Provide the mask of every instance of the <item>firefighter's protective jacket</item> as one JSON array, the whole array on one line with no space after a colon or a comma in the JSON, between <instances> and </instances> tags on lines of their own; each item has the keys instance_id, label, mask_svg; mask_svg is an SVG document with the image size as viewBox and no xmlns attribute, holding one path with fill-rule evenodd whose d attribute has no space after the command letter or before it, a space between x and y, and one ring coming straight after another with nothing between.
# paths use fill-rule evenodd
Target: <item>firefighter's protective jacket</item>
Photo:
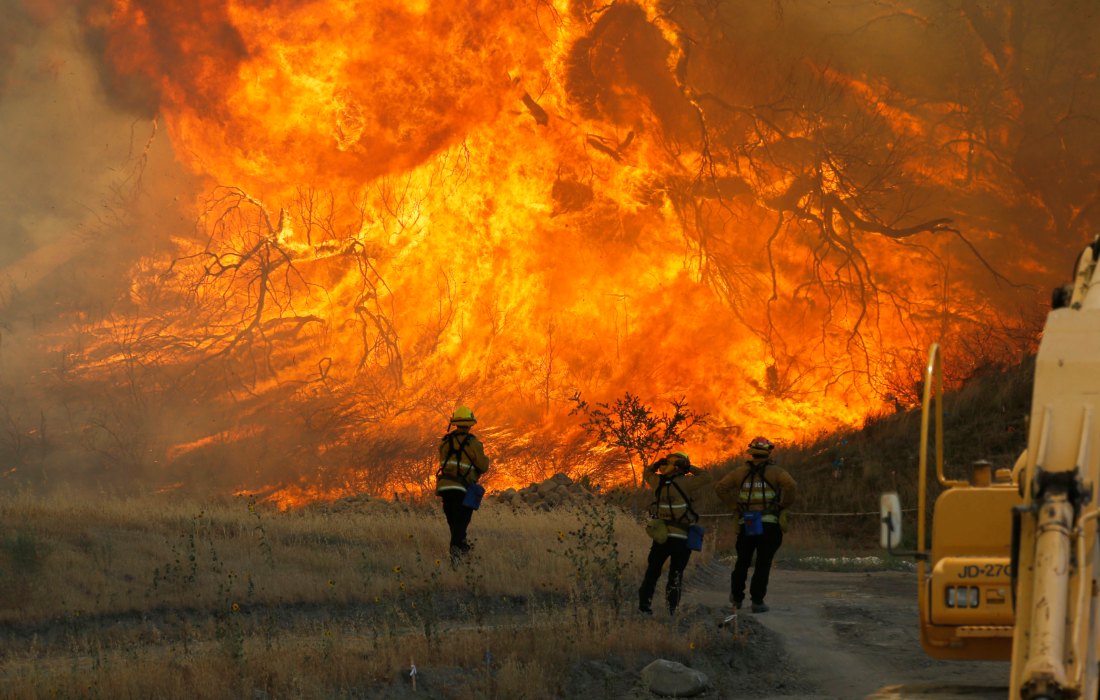
<instances>
[{"instance_id":1,"label":"firefighter's protective jacket","mask_svg":"<svg viewBox=\"0 0 1100 700\"><path fill-rule=\"evenodd\" d=\"M763 511L762 522L779 523L779 512L786 509L794 502L797 484L787 471L766 459L746 462L736 467L718 482L715 492L725 504L738 513L738 522L743 522L743 514L747 511Z\"/></svg>"},{"instance_id":2,"label":"firefighter's protective jacket","mask_svg":"<svg viewBox=\"0 0 1100 700\"><path fill-rule=\"evenodd\" d=\"M443 437L439 446L440 467L437 476L436 494L448 491L456 491L465 492L468 484L476 483L489 467L489 460L479 439L466 428L456 428Z\"/></svg>"},{"instance_id":3,"label":"firefighter's protective jacket","mask_svg":"<svg viewBox=\"0 0 1100 700\"><path fill-rule=\"evenodd\" d=\"M646 484L655 490L655 512L652 516L665 521L669 538L686 539L688 527L700 520L694 509L695 498L706 485L707 479L701 475L702 471L692 467L690 475L671 467L668 458L663 458L644 469L643 477Z\"/></svg>"}]
</instances>

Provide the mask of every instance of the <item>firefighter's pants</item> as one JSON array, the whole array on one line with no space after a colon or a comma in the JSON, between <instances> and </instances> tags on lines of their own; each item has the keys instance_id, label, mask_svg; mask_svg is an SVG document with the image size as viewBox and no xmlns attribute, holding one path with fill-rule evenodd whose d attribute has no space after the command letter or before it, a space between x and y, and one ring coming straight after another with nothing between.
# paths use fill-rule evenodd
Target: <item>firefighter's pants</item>
<instances>
[{"instance_id":1,"label":"firefighter's pants","mask_svg":"<svg viewBox=\"0 0 1100 700\"><path fill-rule=\"evenodd\" d=\"M649 608L659 578L666 560L671 560L666 588L666 601L670 612L674 611L680 601L682 590L683 573L688 563L691 553L687 546L686 539L669 537L664 543L653 542L648 558L648 564L639 593L641 607L645 609Z\"/></svg>"},{"instance_id":2,"label":"firefighter's pants","mask_svg":"<svg viewBox=\"0 0 1100 700\"><path fill-rule=\"evenodd\" d=\"M748 536L743 529L738 535L736 542L737 559L731 577L731 599L739 605L744 599L746 578L755 553L755 564L749 590L751 601L758 604L763 603L767 592L771 567L774 557L781 545L783 534L779 524L764 522L763 533L755 536Z\"/></svg>"},{"instance_id":3,"label":"firefighter's pants","mask_svg":"<svg viewBox=\"0 0 1100 700\"><path fill-rule=\"evenodd\" d=\"M462 549L467 549L467 531L474 510L462 504L466 493L456 490L447 490L440 494L444 511L450 532L450 546Z\"/></svg>"}]
</instances>

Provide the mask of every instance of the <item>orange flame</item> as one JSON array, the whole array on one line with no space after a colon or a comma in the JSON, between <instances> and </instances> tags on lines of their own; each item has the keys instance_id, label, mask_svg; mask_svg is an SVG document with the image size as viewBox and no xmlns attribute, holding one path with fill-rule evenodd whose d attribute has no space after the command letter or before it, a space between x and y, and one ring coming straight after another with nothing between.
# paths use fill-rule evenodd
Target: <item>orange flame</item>
<instances>
[{"instance_id":1,"label":"orange flame","mask_svg":"<svg viewBox=\"0 0 1100 700\"><path fill-rule=\"evenodd\" d=\"M287 482L272 498L284 505L430 479L434 435L457 400L475 407L501 466L500 485L570 469L584 473L602 460L576 454L578 421L567 414L574 391L600 401L631 391L656 405L681 395L711 418L688 446L698 463L740 453L748 433L789 440L856 423L913 387L923 346L942 335L983 332L993 314L979 284L946 290L952 238L929 232L899 238L812 222L852 202L850 170L820 161L809 122L750 144L770 155L753 161L715 142L719 129L760 129L737 115L718 126L705 119L714 100L688 85L684 32L652 3L615 3L598 11L561 0L510 5L484 0L441 2L208 2L160 5L152 0L116 0L110 10L87 18L104 36L119 88L142 86L165 120L177 154L213 185L198 204L202 235L178 238L179 250L136 271L131 301L164 365L198 377L218 366L227 383L195 382L216 395L228 426L184 437L166 455L177 460L259 423ZM902 140L928 142L902 158L898 177L959 172L940 146L956 134L934 134L927 124L950 106L899 106L889 87L828 69L826 78L847 91L846 109L872 124L859 147L891 152ZM347 474L385 474L345 487ZM105 350L100 367L123 361Z\"/></svg>"}]
</instances>

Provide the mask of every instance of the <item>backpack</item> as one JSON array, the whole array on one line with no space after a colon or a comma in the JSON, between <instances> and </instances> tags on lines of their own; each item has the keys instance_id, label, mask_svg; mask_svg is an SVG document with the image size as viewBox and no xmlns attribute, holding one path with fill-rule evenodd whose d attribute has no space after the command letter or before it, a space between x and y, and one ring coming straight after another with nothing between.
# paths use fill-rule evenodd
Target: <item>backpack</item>
<instances>
[{"instance_id":1,"label":"backpack","mask_svg":"<svg viewBox=\"0 0 1100 700\"><path fill-rule=\"evenodd\" d=\"M744 485L749 479L753 479L753 486L750 486L749 501L752 502L753 491L756 481L754 477L758 477L762 481L771 489L774 495L771 503L766 503L764 510L767 511L777 504L780 498L780 490L772 483L765 478L764 474L769 463L766 462L758 466L750 462L748 472L741 482L738 493L739 495L743 490Z\"/></svg>"},{"instance_id":2,"label":"backpack","mask_svg":"<svg viewBox=\"0 0 1100 700\"><path fill-rule=\"evenodd\" d=\"M678 525L691 524L699 519L698 515L692 506L692 501L687 496L681 487L676 482L676 476L658 475L659 483L655 492L655 500L649 507L655 518L659 511L662 489L666 495L666 502L669 512L672 513L671 487L675 488L680 495L687 507L684 513L676 517L673 521ZM685 522L685 517L690 515L692 519Z\"/></svg>"},{"instance_id":3,"label":"backpack","mask_svg":"<svg viewBox=\"0 0 1100 700\"><path fill-rule=\"evenodd\" d=\"M466 447L473 435L467 431L456 449L455 442L456 431L453 431L444 436L443 440L448 442L448 452L442 460L436 477L445 476L461 480L464 485L469 486L468 478L471 470L475 469L473 457L466 453ZM460 473L461 463L453 465L454 474L445 474L445 470L452 465L448 464L452 458L465 458L468 462L464 473Z\"/></svg>"}]
</instances>

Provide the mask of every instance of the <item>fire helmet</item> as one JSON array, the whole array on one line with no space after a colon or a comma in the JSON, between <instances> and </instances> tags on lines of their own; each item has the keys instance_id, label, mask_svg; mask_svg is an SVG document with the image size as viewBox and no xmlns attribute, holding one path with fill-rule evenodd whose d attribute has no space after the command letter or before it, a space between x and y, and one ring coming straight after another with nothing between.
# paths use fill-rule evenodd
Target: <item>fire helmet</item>
<instances>
[{"instance_id":1,"label":"fire helmet","mask_svg":"<svg viewBox=\"0 0 1100 700\"><path fill-rule=\"evenodd\" d=\"M757 436L749 443L748 450L749 454L755 458L765 458L769 456L774 447L770 440L765 437Z\"/></svg>"},{"instance_id":2,"label":"fire helmet","mask_svg":"<svg viewBox=\"0 0 1100 700\"><path fill-rule=\"evenodd\" d=\"M670 474L678 469L686 471L691 467L690 458L686 452L674 452L665 457L663 466L660 468L659 473L666 474Z\"/></svg>"},{"instance_id":3,"label":"fire helmet","mask_svg":"<svg viewBox=\"0 0 1100 700\"><path fill-rule=\"evenodd\" d=\"M454 411L450 421L451 424L468 427L474 425L477 421L475 416L471 409L465 406L458 406Z\"/></svg>"}]
</instances>

